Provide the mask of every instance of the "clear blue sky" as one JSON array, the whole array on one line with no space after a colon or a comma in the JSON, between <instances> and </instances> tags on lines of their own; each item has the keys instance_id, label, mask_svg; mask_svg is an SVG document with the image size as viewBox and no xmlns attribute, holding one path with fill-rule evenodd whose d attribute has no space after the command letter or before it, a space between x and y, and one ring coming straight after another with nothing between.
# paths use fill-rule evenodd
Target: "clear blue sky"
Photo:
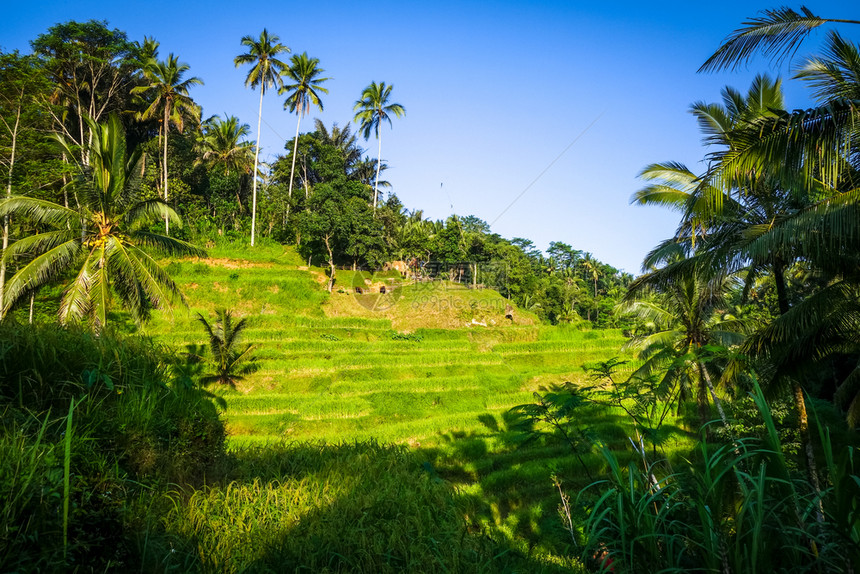
<instances>
[{"instance_id":1,"label":"clear blue sky","mask_svg":"<svg viewBox=\"0 0 860 574\"><path fill-rule=\"evenodd\" d=\"M258 93L243 88L246 70L234 68L233 58L243 51L239 39L267 28L296 52L319 58L330 80L324 111L303 119L303 130L312 128L312 116L342 125L351 120L353 104L370 80L393 84L392 98L406 107L408 115L383 132L383 158L391 165L386 177L408 208L420 208L431 218L473 214L491 223L493 231L507 237L527 237L544 250L552 240L566 242L628 272L638 273L644 253L675 230L676 216L663 210L629 205L629 196L643 184L635 176L647 163L676 159L701 172L704 153L695 122L687 111L692 101L718 101L720 88L728 84L746 91L755 72L768 70L766 62L755 63L747 72L702 75L695 72L728 33L762 9L782 6L785 1L664 2L425 2L189 2L109 3L87 0L70 3L51 1L21 2L7 8L0 41L1 49L29 51L29 42L58 21L104 19L136 41L151 35L161 42L160 55L175 52L206 84L193 89L192 95L204 108L204 116L229 113L256 128ZM283 110L283 98L272 92L264 100L263 157L273 158L294 134L296 117ZM844 1L809 1L805 4L821 17L857 18ZM787 82L789 108L810 106L807 94L799 82ZM501 214L569 144L574 143L505 214ZM819 30L798 54L813 52L823 34ZM364 145L371 157L377 154L373 138ZM844 27L844 32L855 39L858 32Z\"/></svg>"}]
</instances>

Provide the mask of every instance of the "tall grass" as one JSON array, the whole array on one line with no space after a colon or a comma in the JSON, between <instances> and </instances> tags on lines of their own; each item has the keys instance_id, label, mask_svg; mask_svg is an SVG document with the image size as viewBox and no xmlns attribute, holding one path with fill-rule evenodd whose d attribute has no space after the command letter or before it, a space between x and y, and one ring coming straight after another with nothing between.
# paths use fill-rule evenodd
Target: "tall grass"
<instances>
[{"instance_id":1,"label":"tall grass","mask_svg":"<svg viewBox=\"0 0 860 574\"><path fill-rule=\"evenodd\" d=\"M599 492L585 525L585 559L595 558L595 566L606 572L714 572L729 573L802 572L854 572L860 562L860 471L855 464L856 446L851 446L841 453L834 452L826 430L822 428L822 450L827 463L827 489L819 492L792 468L783 452L778 433L760 389L756 388L754 399L765 422L766 433L760 439L749 438L715 446L703 439L698 457L654 482L651 473L660 475L656 469L643 470L632 464L625 469L609 449L602 450L610 471L608 478L589 487Z\"/></svg>"},{"instance_id":2,"label":"tall grass","mask_svg":"<svg viewBox=\"0 0 860 574\"><path fill-rule=\"evenodd\" d=\"M98 338L85 330L5 324L0 329L0 349L5 350L0 382L0 500L5 501L0 512L0 571L64 571L84 568L103 571L116 568L134 558L134 548L130 543L133 519L129 501L138 491L151 489L169 481L197 483L223 459L224 433L215 408L199 391L171 385L168 370L171 359L160 347L139 338L121 339L104 332Z\"/></svg>"},{"instance_id":3,"label":"tall grass","mask_svg":"<svg viewBox=\"0 0 860 574\"><path fill-rule=\"evenodd\" d=\"M265 448L246 448L235 451L234 480L174 496L175 503L164 521L164 528L177 549L170 558L178 564L191 564L196 572L498 572L510 571L551 572L559 570L551 564L523 556L491 540L469 535L451 487L422 468L420 458L405 448L370 442L329 445L322 443L299 443L270 445Z\"/></svg>"}]
</instances>

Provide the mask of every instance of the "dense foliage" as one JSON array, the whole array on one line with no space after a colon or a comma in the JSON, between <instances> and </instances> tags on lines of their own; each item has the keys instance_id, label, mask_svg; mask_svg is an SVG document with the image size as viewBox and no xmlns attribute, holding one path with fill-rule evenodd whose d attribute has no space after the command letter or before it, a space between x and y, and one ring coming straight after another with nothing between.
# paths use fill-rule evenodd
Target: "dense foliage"
<instances>
[{"instance_id":1,"label":"dense foliage","mask_svg":"<svg viewBox=\"0 0 860 574\"><path fill-rule=\"evenodd\" d=\"M314 106L322 108L325 89L319 60L302 53L285 62L278 58L290 50L266 30L259 38L249 36L241 39L248 52L235 57L236 66L249 65L247 85L263 93L275 87L286 97L284 107L298 115L297 136L285 144L284 153L270 166L257 166L257 142L246 141L251 129L237 118L213 116L203 122L192 92L202 83L174 53L160 61L158 42L149 37L137 44L102 21L60 23L33 41L34 55L4 54L2 68L3 164L8 174L7 196L28 196L50 201L72 210L93 209L73 187L79 165L86 179L95 170L92 133L113 113L122 121L129 158L143 152L142 178L134 184L154 215L157 197L178 216L175 220L162 210L163 234L202 245L223 237L239 239L257 235L298 244L309 262L328 266L331 280L338 266L378 269L391 260L411 263L417 274L438 277L443 273L474 285L492 287L551 323L577 323L584 320L598 326L628 325L613 310L631 277L560 241L552 244L545 255L526 239L507 240L491 232L489 225L474 217L451 216L445 221L426 220L420 210L406 208L392 192L384 202L378 193L392 185L384 179L386 162L366 155L349 125L327 127L317 120L311 132L300 134L301 119ZM356 103L355 119L364 138L382 137L380 127L405 114L405 107L391 101L392 85L371 83ZM59 222L32 218L28 216L6 218L3 249ZM5 306L20 304L45 281L26 281L22 274ZM0 292L5 292L6 277L26 262L5 254L0 275ZM47 250L45 241L37 245L23 244L11 251L36 256ZM50 144L58 137L66 144L61 149ZM156 231L152 221L143 231Z\"/></svg>"},{"instance_id":2,"label":"dense foliage","mask_svg":"<svg viewBox=\"0 0 860 574\"><path fill-rule=\"evenodd\" d=\"M400 571L430 568L477 571L550 566L507 554L502 544L468 536L449 488L405 449L371 444L260 450L226 461L223 428L209 394L197 386L215 380L233 385L251 370L234 338L247 324L220 310L215 326L199 315L211 343L213 374L142 339L117 339L107 328L113 298L139 323L180 295L169 274L147 252L200 256L200 246L225 240L291 243L331 291L355 288L337 283L345 269L403 274L414 287L434 278L473 294L487 287L551 324L623 328L634 360L610 359L587 365L587 381L516 381L534 400L509 410L497 438L520 449L553 448L567 452L578 478L554 475L568 547L553 541L544 548L612 572L854 571L860 561L856 424L860 419L859 192L860 46L831 31L820 54L801 62L794 76L812 90L815 108L788 111L779 79L760 74L745 93L727 86L719 103L696 102L690 107L709 148L701 174L673 160L648 165L633 203L670 208L681 216L675 231L649 253L636 279L559 240L543 253L527 238L503 239L478 217L453 215L439 222L403 205L384 176L380 127L406 115L390 84L371 82L354 105L358 134L378 138L377 158L368 157L351 128L314 122L314 130L300 134L301 118L327 94L319 60L303 53L281 61L289 50L276 35L245 36L235 65L250 67L245 85L261 91L256 142L246 140L251 129L235 116L203 118L191 90L202 83L174 53L159 61L157 41L134 42L102 21L60 23L32 41L33 54L0 53L0 163L4 170L2 258L0 262L0 384L0 485L4 498L0 564L5 568L63 569L83 564L98 571L129 564L150 568L171 547L167 569L265 571L290 565L318 570ZM759 50L778 59L794 52L809 32L827 23L855 24L782 8L747 21L702 67L712 71L744 64ZM298 115L295 137L271 166L258 163L263 96L274 87L287 96L284 108ZM59 331L14 323L29 301L31 322L38 292L62 287ZM683 462L667 453L668 420L673 432L700 439ZM561 479L583 487L582 475L592 483L573 506ZM589 427L597 411L617 418L611 429ZM168 480L192 489L206 476L207 488L167 494ZM332 535L331 522L349 521L350 535ZM364 470L387 478L378 484L355 478ZM395 341L420 344L420 335L397 333ZM226 536L213 523L241 523ZM333 504L321 510L314 500L328 496ZM365 519L391 528L361 528Z\"/></svg>"}]
</instances>

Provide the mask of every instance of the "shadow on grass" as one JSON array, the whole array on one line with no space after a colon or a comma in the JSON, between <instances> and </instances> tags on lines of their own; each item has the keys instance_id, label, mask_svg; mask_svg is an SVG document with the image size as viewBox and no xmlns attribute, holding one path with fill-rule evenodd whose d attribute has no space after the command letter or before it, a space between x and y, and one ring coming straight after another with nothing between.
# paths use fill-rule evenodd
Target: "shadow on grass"
<instances>
[{"instance_id":1,"label":"shadow on grass","mask_svg":"<svg viewBox=\"0 0 860 574\"><path fill-rule=\"evenodd\" d=\"M422 456L404 446L384 445L372 441L331 445L316 443L280 444L242 449L233 453L229 476L201 489L176 494L162 521L161 544L152 546L143 565L145 571L269 572L571 572L521 552L505 540L496 540L468 528L463 518L464 508L450 484L438 477L429 465L422 464Z\"/></svg>"},{"instance_id":2,"label":"shadow on grass","mask_svg":"<svg viewBox=\"0 0 860 574\"><path fill-rule=\"evenodd\" d=\"M585 405L577 413L578 426L595 441L593 446L582 448L577 458L569 443L554 433L533 434L516 413L507 411L498 416L486 413L476 417L485 430L469 432L450 432L442 435L442 445L421 450L435 473L455 486L459 502L465 510L470 530L479 531L518 548L527 555L533 552L572 557L578 556L580 540L574 540L564 525L558 511L561 500L553 479L558 479L567 494L574 498L577 492L608 475L605 459L597 453L596 442L606 444L616 453L621 464L641 464L641 458L633 452L630 440L633 430L627 417L598 405ZM662 444L687 444L694 435L678 426L664 425L660 434ZM675 453L660 447L652 461L675 458Z\"/></svg>"}]
</instances>

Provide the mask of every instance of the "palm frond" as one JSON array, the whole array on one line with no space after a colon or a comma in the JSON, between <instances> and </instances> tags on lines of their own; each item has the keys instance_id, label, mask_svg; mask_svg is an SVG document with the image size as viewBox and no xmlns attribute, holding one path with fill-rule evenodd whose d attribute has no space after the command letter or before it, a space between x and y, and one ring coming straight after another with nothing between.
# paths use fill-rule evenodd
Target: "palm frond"
<instances>
[{"instance_id":1,"label":"palm frond","mask_svg":"<svg viewBox=\"0 0 860 574\"><path fill-rule=\"evenodd\" d=\"M118 282L133 291L133 295L139 300L141 293L156 309L165 309L169 304L178 300L184 303L184 298L171 278L152 258L137 248L124 245L119 241L112 239L109 244L110 248L110 257L109 262L118 277ZM144 312L136 305L132 308L137 308L138 317L143 318Z\"/></svg>"},{"instance_id":2,"label":"palm frond","mask_svg":"<svg viewBox=\"0 0 860 574\"><path fill-rule=\"evenodd\" d=\"M93 302L90 294L95 281L94 272L98 266L99 254L94 250L88 253L75 279L65 290L62 298L59 313L60 322L65 325L71 321L82 319L88 315L92 307Z\"/></svg>"},{"instance_id":3,"label":"palm frond","mask_svg":"<svg viewBox=\"0 0 860 574\"><path fill-rule=\"evenodd\" d=\"M808 110L800 110L756 118L730 134L733 144L732 148L713 153L709 157L713 166L705 179L713 186L728 192L739 182L746 182L757 174L769 174L786 186L806 193L820 185L834 189L848 166L847 161L851 148L852 138L860 112L860 100L834 100L826 105Z\"/></svg>"},{"instance_id":4,"label":"palm frond","mask_svg":"<svg viewBox=\"0 0 860 574\"><path fill-rule=\"evenodd\" d=\"M800 302L764 329L750 337L744 345L743 351L751 355L771 357L777 364L808 357L819 359L854 346L854 338L860 326L860 308L855 287L842 281L828 286Z\"/></svg>"},{"instance_id":5,"label":"palm frond","mask_svg":"<svg viewBox=\"0 0 860 574\"><path fill-rule=\"evenodd\" d=\"M206 257L206 251L197 247L189 243L175 238L147 232L137 231L129 235L136 245L153 249L161 253L178 256L183 256Z\"/></svg>"},{"instance_id":6,"label":"palm frond","mask_svg":"<svg viewBox=\"0 0 860 574\"><path fill-rule=\"evenodd\" d=\"M23 217L38 225L53 226L79 225L80 214L74 210L59 205L49 201L23 196L13 196L0 202L0 217L8 215L15 215Z\"/></svg>"},{"instance_id":7,"label":"palm frond","mask_svg":"<svg viewBox=\"0 0 860 574\"><path fill-rule=\"evenodd\" d=\"M814 29L830 21L816 16L807 7L801 7L800 14L789 8L781 8L762 11L763 15L744 22L741 27L730 34L716 52L699 68L699 72L709 72L729 69L734 70L748 63L757 52L761 52L765 57L778 64L795 53L799 45L809 34Z\"/></svg>"},{"instance_id":8,"label":"palm frond","mask_svg":"<svg viewBox=\"0 0 860 574\"><path fill-rule=\"evenodd\" d=\"M802 210L771 225L750 226L745 234L745 250L752 259L765 260L774 253L787 250L796 256L810 259L825 269L832 268L835 260L837 268L840 259L847 257L854 257L860 249L860 188L852 191L835 195Z\"/></svg>"},{"instance_id":9,"label":"palm frond","mask_svg":"<svg viewBox=\"0 0 860 574\"><path fill-rule=\"evenodd\" d=\"M814 97L821 103L826 103L833 100L842 99L856 100L860 99L860 50L856 44L846 40L836 31L829 32L822 56L809 58L794 76L803 80L812 88Z\"/></svg>"},{"instance_id":10,"label":"palm frond","mask_svg":"<svg viewBox=\"0 0 860 574\"><path fill-rule=\"evenodd\" d=\"M33 235L20 239L9 245L3 255L3 262L7 264L11 263L16 257L31 257L35 254L43 253L52 249L64 243L71 241L80 240L80 233L74 230L59 230Z\"/></svg>"},{"instance_id":11,"label":"palm frond","mask_svg":"<svg viewBox=\"0 0 860 574\"><path fill-rule=\"evenodd\" d=\"M37 289L53 279L72 263L80 255L80 238L76 237L51 249L35 258L29 263L18 271L6 284L6 290L4 296L4 313L9 310L22 295Z\"/></svg>"},{"instance_id":12,"label":"palm frond","mask_svg":"<svg viewBox=\"0 0 860 574\"><path fill-rule=\"evenodd\" d=\"M183 226L180 216L170 206L160 199L155 198L148 200L137 202L123 213L122 220L123 225L127 232L131 233L158 220L162 220L166 217L173 223L179 227Z\"/></svg>"},{"instance_id":13,"label":"palm frond","mask_svg":"<svg viewBox=\"0 0 860 574\"><path fill-rule=\"evenodd\" d=\"M99 249L95 250L91 259L93 266L91 273L92 281L91 281L89 297L90 303L90 310L95 321L95 327L97 330L103 328L107 323L107 316L111 298L111 290L109 280L108 270L105 261L107 244Z\"/></svg>"}]
</instances>

